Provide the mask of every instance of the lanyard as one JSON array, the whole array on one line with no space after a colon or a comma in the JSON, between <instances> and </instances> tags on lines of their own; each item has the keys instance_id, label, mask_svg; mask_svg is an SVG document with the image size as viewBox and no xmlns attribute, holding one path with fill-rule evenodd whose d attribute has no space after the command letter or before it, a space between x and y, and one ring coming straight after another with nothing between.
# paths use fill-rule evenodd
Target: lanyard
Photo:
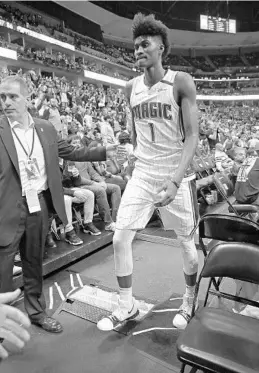
<instances>
[{"instance_id":1,"label":"lanyard","mask_svg":"<svg viewBox=\"0 0 259 373\"><path fill-rule=\"evenodd\" d=\"M12 132L13 132L15 136L25 153L28 157L28 159L30 159L32 155L34 149L35 133L35 128L33 128L33 134L32 145L31 150L29 154L28 153L24 147L21 141L16 133L16 132L12 127Z\"/></svg>"}]
</instances>

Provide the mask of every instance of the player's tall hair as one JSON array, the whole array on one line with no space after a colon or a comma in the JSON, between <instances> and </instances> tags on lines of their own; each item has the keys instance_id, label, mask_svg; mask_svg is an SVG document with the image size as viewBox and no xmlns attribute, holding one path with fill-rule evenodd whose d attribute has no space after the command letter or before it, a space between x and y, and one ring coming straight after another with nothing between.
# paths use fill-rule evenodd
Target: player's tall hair
<instances>
[{"instance_id":1,"label":"player's tall hair","mask_svg":"<svg viewBox=\"0 0 259 373\"><path fill-rule=\"evenodd\" d=\"M168 55L170 47L170 44L168 34L168 28L160 21L155 19L155 17L153 14L147 15L147 16L141 13L137 13L134 17L132 25L133 40L140 36L161 36L164 47L163 58L164 58Z\"/></svg>"}]
</instances>

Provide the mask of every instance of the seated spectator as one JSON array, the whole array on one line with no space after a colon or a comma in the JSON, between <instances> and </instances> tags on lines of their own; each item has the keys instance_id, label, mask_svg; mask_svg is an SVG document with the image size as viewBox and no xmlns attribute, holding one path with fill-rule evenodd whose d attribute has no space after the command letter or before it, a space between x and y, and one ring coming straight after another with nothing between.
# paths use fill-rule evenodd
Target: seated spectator
<instances>
[{"instance_id":1,"label":"seated spectator","mask_svg":"<svg viewBox=\"0 0 259 373\"><path fill-rule=\"evenodd\" d=\"M129 157L133 152L133 146L131 143L130 134L129 136L128 132L124 131L125 132L121 132L118 138L119 144L117 151L117 161L121 169L126 169L126 168L128 165Z\"/></svg>"},{"instance_id":2,"label":"seated spectator","mask_svg":"<svg viewBox=\"0 0 259 373\"><path fill-rule=\"evenodd\" d=\"M79 245L83 243L80 237L77 236L72 223L72 204L74 203L78 204L82 203L84 204L83 209L84 213L83 222L83 232L93 235L100 235L101 233L96 227L93 223L94 203L94 193L89 190L79 188L74 186L75 180L80 178L77 169L72 165L69 164L73 162L64 162L63 175L63 179L62 179L64 194L65 207L68 223L65 228L65 239L69 244L74 245Z\"/></svg>"},{"instance_id":3,"label":"seated spectator","mask_svg":"<svg viewBox=\"0 0 259 373\"><path fill-rule=\"evenodd\" d=\"M75 166L77 170L77 172L74 171L73 175L77 178L74 179L74 185L92 191L94 194L100 217L101 217L105 224L105 230L115 231L115 223L119 206L121 199L121 190L119 186L114 184L107 184L103 179L96 171L92 166L91 162L75 162ZM81 146L81 141L78 137L74 136L69 139L72 145L77 146ZM110 207L108 201L108 196L111 203L112 214L110 211Z\"/></svg>"},{"instance_id":4,"label":"seated spectator","mask_svg":"<svg viewBox=\"0 0 259 373\"><path fill-rule=\"evenodd\" d=\"M234 154L233 158L234 162L230 170L231 176L231 178L235 186L237 176L240 168L245 160L246 158L246 150L245 148L241 148L238 147L234 148Z\"/></svg>"},{"instance_id":5,"label":"seated spectator","mask_svg":"<svg viewBox=\"0 0 259 373\"><path fill-rule=\"evenodd\" d=\"M233 162L227 155L224 151L223 149L223 145L221 143L217 143L215 146L215 157L216 167L218 171L225 171L230 169L233 164Z\"/></svg>"},{"instance_id":6,"label":"seated spectator","mask_svg":"<svg viewBox=\"0 0 259 373\"><path fill-rule=\"evenodd\" d=\"M236 199L239 203L246 204L254 204L259 206L259 147L259 143L257 143L254 150L256 151L256 156L247 157L247 158L243 163L239 170L237 177L235 188L235 193Z\"/></svg>"},{"instance_id":7,"label":"seated spectator","mask_svg":"<svg viewBox=\"0 0 259 373\"><path fill-rule=\"evenodd\" d=\"M97 173L100 175L107 184L113 184L118 185L121 189L122 193L125 189L127 183L127 179L125 179L123 175L120 173L120 169L118 164L114 159L110 159L105 162L92 162L92 164ZM102 144L100 144L95 141L93 141L89 146L89 148L94 147L100 146ZM111 170L111 168L113 172L108 171L108 168ZM109 168L107 165L108 162L109 166Z\"/></svg>"}]
</instances>

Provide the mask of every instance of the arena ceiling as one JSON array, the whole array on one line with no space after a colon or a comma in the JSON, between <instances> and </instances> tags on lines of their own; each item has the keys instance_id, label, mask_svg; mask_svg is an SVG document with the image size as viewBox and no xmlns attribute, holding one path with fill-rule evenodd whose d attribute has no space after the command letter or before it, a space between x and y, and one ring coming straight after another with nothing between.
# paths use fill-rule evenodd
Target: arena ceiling
<instances>
[{"instance_id":1,"label":"arena ceiling","mask_svg":"<svg viewBox=\"0 0 259 373\"><path fill-rule=\"evenodd\" d=\"M169 28L180 29L192 31L196 31L199 25L198 23L200 14L207 14L213 16L218 16L226 18L233 18L237 20L238 27L238 31L246 32L247 31L259 31L259 1L187 1L183 0L173 1L164 1L92 1L90 2L123 17L132 18L137 12L150 13L156 14L158 18L162 19L166 23Z\"/></svg>"}]
</instances>

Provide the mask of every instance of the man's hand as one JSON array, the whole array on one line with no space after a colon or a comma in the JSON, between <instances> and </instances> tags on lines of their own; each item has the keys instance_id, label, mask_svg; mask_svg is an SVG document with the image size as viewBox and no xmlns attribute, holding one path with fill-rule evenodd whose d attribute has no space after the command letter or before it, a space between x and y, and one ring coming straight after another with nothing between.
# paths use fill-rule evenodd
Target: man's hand
<instances>
[{"instance_id":1,"label":"man's hand","mask_svg":"<svg viewBox=\"0 0 259 373\"><path fill-rule=\"evenodd\" d=\"M155 203L155 207L161 207L165 206L169 204L174 200L178 190L176 186L176 185L169 181L166 181L157 191L158 194L164 191L165 192L161 198L161 199L159 202Z\"/></svg>"},{"instance_id":2,"label":"man's hand","mask_svg":"<svg viewBox=\"0 0 259 373\"><path fill-rule=\"evenodd\" d=\"M17 299L21 293L20 289L15 290L17 291L6 293L0 294L0 338L10 343L20 349L22 349L27 341L30 339L30 335L26 329L30 327L31 323L27 316L19 310L14 307L4 304L9 303ZM8 357L8 353L5 347L0 344L0 358L4 359Z\"/></svg>"},{"instance_id":3,"label":"man's hand","mask_svg":"<svg viewBox=\"0 0 259 373\"><path fill-rule=\"evenodd\" d=\"M85 202L86 201L84 191L79 188L75 190L74 191L74 197L75 197L82 202Z\"/></svg>"},{"instance_id":4,"label":"man's hand","mask_svg":"<svg viewBox=\"0 0 259 373\"><path fill-rule=\"evenodd\" d=\"M107 159L111 159L114 158L115 154L117 150L118 145L116 144L110 144L106 146L106 157Z\"/></svg>"},{"instance_id":5,"label":"man's hand","mask_svg":"<svg viewBox=\"0 0 259 373\"><path fill-rule=\"evenodd\" d=\"M79 174L79 170L75 167L73 167L73 169L71 171L72 175L74 178L78 177L80 173Z\"/></svg>"}]
</instances>

